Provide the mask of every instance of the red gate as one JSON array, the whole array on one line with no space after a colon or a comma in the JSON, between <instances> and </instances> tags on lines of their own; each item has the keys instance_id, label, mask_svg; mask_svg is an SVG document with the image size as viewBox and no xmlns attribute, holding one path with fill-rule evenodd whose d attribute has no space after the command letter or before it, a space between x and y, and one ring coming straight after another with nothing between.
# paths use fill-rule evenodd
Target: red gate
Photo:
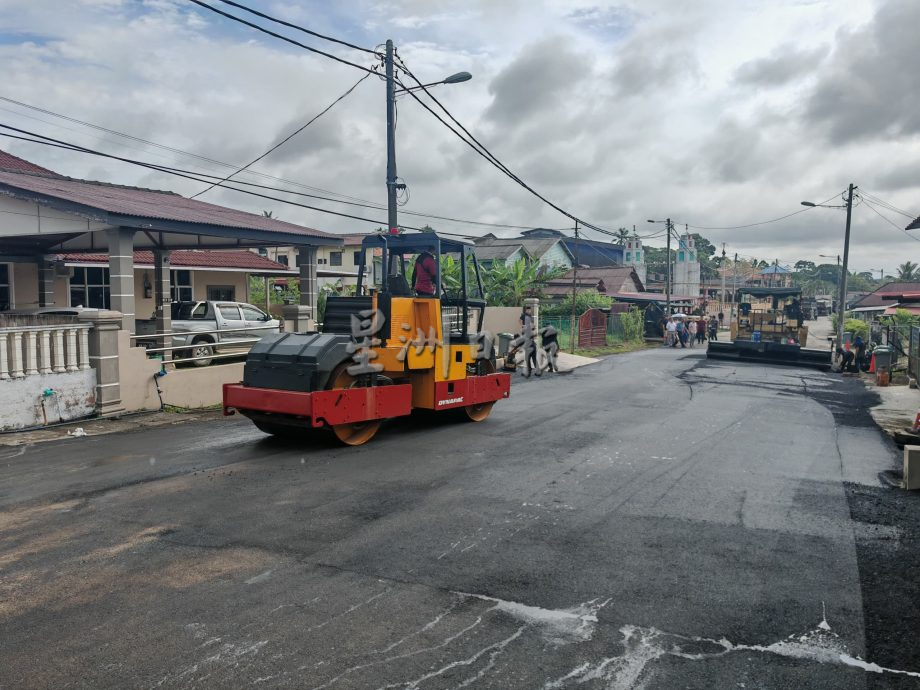
<instances>
[{"instance_id":1,"label":"red gate","mask_svg":"<svg viewBox=\"0 0 920 690\"><path fill-rule=\"evenodd\" d=\"M578 346L581 348L602 346L606 345L607 324L607 315L599 309L590 309L579 317L578 328Z\"/></svg>"}]
</instances>

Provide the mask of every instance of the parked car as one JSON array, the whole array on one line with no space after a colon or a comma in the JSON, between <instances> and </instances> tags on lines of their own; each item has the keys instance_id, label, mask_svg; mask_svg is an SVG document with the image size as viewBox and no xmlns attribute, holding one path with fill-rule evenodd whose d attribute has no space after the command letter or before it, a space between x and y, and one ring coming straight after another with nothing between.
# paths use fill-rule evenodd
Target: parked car
<instances>
[{"instance_id":1,"label":"parked car","mask_svg":"<svg viewBox=\"0 0 920 690\"><path fill-rule=\"evenodd\" d=\"M172 346L188 345L189 349L172 351L174 359L190 358L196 366L208 366L213 362L212 356L217 352L223 353L236 351L243 352L249 349L252 343L246 341L276 332L281 329L281 322L252 305L246 303L223 301L172 302ZM155 320L137 321L137 335L153 335L156 331ZM149 347L158 347L160 341L139 339L138 344Z\"/></svg>"}]
</instances>

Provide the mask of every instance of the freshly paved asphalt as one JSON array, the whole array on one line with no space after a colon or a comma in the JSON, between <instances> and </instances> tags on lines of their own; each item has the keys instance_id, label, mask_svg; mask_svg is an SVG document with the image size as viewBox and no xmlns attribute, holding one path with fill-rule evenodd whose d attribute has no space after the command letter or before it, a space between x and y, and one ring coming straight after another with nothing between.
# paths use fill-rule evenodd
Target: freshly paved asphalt
<instances>
[{"instance_id":1,"label":"freshly paved asphalt","mask_svg":"<svg viewBox=\"0 0 920 690\"><path fill-rule=\"evenodd\" d=\"M920 682L920 677L867 670L859 665L867 657L857 544L867 526L851 519L846 486L881 487L876 474L895 465L896 455L860 409L859 384L810 370L708 362L698 352L658 349L613 357L563 376L515 382L512 393L482 425L415 418L394 423L364 448L339 448L323 437L294 444L270 439L240 418L5 449L0 457L0 687L572 688L861 688L881 682ZM920 673L920 660L907 658L894 669Z\"/></svg>"}]
</instances>

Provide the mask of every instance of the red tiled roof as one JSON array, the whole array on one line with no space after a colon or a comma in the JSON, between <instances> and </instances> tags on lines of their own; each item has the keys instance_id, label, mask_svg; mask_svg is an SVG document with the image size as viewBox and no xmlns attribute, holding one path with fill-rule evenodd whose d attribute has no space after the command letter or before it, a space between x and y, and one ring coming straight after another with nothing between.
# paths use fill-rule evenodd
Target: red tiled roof
<instances>
[{"instance_id":1,"label":"red tiled roof","mask_svg":"<svg viewBox=\"0 0 920 690\"><path fill-rule=\"evenodd\" d=\"M890 306L891 303L900 299L902 295L920 292L920 282L890 282L880 287L873 292L861 298L851 305L856 307Z\"/></svg>"},{"instance_id":2,"label":"red tiled roof","mask_svg":"<svg viewBox=\"0 0 920 690\"><path fill-rule=\"evenodd\" d=\"M175 250L170 253L170 263L173 268L243 269L258 272L291 272L291 268L250 251L213 251ZM66 263L108 264L109 258L106 253L89 254L79 253L58 254L58 259ZM136 250L133 261L135 266L152 266L154 262L153 252L149 250Z\"/></svg>"},{"instance_id":3,"label":"red tiled roof","mask_svg":"<svg viewBox=\"0 0 920 690\"><path fill-rule=\"evenodd\" d=\"M31 173L0 172L0 184L22 190L71 202L109 213L155 220L162 220L282 233L314 237L335 237L335 235L267 217L183 197L172 192L146 189L61 177L46 177Z\"/></svg>"},{"instance_id":4,"label":"red tiled roof","mask_svg":"<svg viewBox=\"0 0 920 690\"><path fill-rule=\"evenodd\" d=\"M0 151L0 170L7 170L19 172L33 173L56 176L57 174L50 170L37 165L1 150Z\"/></svg>"}]
</instances>

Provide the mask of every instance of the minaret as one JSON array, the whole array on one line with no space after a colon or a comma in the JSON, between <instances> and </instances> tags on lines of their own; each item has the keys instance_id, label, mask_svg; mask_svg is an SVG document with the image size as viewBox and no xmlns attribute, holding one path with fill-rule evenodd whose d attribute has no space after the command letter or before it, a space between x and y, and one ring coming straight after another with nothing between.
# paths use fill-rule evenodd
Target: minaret
<instances>
[{"instance_id":1,"label":"minaret","mask_svg":"<svg viewBox=\"0 0 920 690\"><path fill-rule=\"evenodd\" d=\"M646 282L647 270L645 259L645 254L641 240L635 233L631 238L627 239L625 244L624 259L624 265L633 267L644 286Z\"/></svg>"},{"instance_id":2,"label":"minaret","mask_svg":"<svg viewBox=\"0 0 920 690\"><path fill-rule=\"evenodd\" d=\"M674 270L674 279L673 294L696 297L700 295L701 281L701 272L694 238L686 231L679 239Z\"/></svg>"}]
</instances>

